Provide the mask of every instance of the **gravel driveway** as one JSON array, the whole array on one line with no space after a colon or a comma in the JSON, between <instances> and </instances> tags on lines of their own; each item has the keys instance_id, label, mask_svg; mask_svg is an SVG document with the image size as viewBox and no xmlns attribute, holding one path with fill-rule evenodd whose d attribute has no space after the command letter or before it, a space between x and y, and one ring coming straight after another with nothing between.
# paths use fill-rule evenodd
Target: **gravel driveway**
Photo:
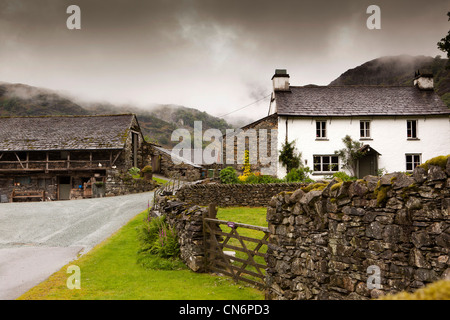
<instances>
[{"instance_id":1,"label":"gravel driveway","mask_svg":"<svg viewBox=\"0 0 450 320\"><path fill-rule=\"evenodd\" d=\"M0 299L14 299L44 280L63 266L76 258L79 253L83 254L118 230L136 215L146 209L149 201L153 199L153 192L122 196L80 200L47 202L15 203L0 204Z\"/></svg>"}]
</instances>

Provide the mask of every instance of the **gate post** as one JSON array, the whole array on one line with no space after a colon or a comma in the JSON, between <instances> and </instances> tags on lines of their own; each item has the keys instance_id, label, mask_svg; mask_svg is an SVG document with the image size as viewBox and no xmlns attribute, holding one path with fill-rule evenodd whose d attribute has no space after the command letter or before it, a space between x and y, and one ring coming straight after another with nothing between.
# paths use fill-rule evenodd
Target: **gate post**
<instances>
[{"instance_id":1,"label":"gate post","mask_svg":"<svg viewBox=\"0 0 450 320\"><path fill-rule=\"evenodd\" d=\"M216 250L214 243L211 238L215 236L213 233L208 231L211 228L213 228L212 224L204 219L207 218L216 219L217 213L216 203L211 203L208 208L208 211L203 211L203 227L204 249L204 265L205 271L209 271L209 266L211 259L215 259L215 255L211 252Z\"/></svg>"},{"instance_id":2,"label":"gate post","mask_svg":"<svg viewBox=\"0 0 450 320\"><path fill-rule=\"evenodd\" d=\"M217 215L217 210L216 205L217 204L213 203L209 205L208 212L208 218L215 219L216 219Z\"/></svg>"}]
</instances>

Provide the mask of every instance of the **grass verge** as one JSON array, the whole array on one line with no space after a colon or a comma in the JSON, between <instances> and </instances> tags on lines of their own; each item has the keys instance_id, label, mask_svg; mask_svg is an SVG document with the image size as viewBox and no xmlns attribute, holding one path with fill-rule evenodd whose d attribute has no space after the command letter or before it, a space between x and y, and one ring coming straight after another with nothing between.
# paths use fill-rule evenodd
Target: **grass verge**
<instances>
[{"instance_id":1,"label":"grass verge","mask_svg":"<svg viewBox=\"0 0 450 320\"><path fill-rule=\"evenodd\" d=\"M146 216L146 212L142 212L107 240L95 247L91 251L65 266L51 276L45 281L30 290L17 299L22 300L260 300L264 299L264 293L246 285L234 282L228 278L205 274L195 273L187 269L177 270L146 270L137 263L137 252L139 248L139 242L137 238L138 229ZM66 273L69 265L79 266L81 273L80 289L68 289L66 283L71 274Z\"/></svg>"}]
</instances>

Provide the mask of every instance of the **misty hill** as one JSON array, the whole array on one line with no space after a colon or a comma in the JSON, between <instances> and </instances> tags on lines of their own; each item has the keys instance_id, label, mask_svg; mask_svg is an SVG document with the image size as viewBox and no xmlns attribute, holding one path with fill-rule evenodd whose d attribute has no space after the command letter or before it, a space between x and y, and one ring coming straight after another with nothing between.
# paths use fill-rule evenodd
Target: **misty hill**
<instances>
[{"instance_id":1,"label":"misty hill","mask_svg":"<svg viewBox=\"0 0 450 320\"><path fill-rule=\"evenodd\" d=\"M422 73L432 73L434 76L435 91L443 100L450 107L450 70L445 67L449 64L448 59L443 59L438 56L434 58L427 56L420 56L400 55L398 56L388 56L375 59L347 71L329 84L330 86L349 85L375 85L398 86L413 86L414 73L418 70Z\"/></svg>"},{"instance_id":2,"label":"misty hill","mask_svg":"<svg viewBox=\"0 0 450 320\"><path fill-rule=\"evenodd\" d=\"M201 121L203 131L209 129L220 129L224 134L226 130L234 127L223 119L211 115L206 112L195 109L177 105L162 105L150 106L144 109L125 105L117 106L109 104L99 103L90 103L83 106L92 114L136 113L139 122L144 134L148 137L148 141L157 143L168 148L175 146L179 142L171 142L171 133L176 129L181 128L188 129L192 134L194 127L194 121Z\"/></svg>"},{"instance_id":3,"label":"misty hill","mask_svg":"<svg viewBox=\"0 0 450 320\"><path fill-rule=\"evenodd\" d=\"M16 84L0 83L0 116L25 116L48 115L86 115L90 113L79 105L67 98L63 97L52 91L21 84Z\"/></svg>"},{"instance_id":4,"label":"misty hill","mask_svg":"<svg viewBox=\"0 0 450 320\"><path fill-rule=\"evenodd\" d=\"M225 132L226 128L234 128L224 120L213 116L196 109L173 105L159 105L146 108L138 108L127 105L115 105L108 103L104 103L82 102L47 89L34 87L22 84L18 84L0 83L0 116L34 116L57 115L89 115L135 113L137 116L144 135L151 142L157 143L167 148L173 147L177 142L171 142L171 133L178 128L184 128L193 133L194 121L202 121L202 129L216 128Z\"/></svg>"}]
</instances>

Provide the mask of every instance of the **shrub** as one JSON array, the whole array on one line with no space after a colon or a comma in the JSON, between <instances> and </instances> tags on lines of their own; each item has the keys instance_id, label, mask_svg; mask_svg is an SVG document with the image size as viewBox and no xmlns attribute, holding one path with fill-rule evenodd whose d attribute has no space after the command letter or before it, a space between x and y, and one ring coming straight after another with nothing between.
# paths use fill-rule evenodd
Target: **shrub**
<instances>
[{"instance_id":1,"label":"shrub","mask_svg":"<svg viewBox=\"0 0 450 320\"><path fill-rule=\"evenodd\" d=\"M152 166L148 165L144 167L141 172L145 173L148 172L152 172Z\"/></svg>"},{"instance_id":2,"label":"shrub","mask_svg":"<svg viewBox=\"0 0 450 320\"><path fill-rule=\"evenodd\" d=\"M219 176L221 182L225 184L239 183L237 182L239 182L235 169L232 167L228 167L221 170Z\"/></svg>"},{"instance_id":3,"label":"shrub","mask_svg":"<svg viewBox=\"0 0 450 320\"><path fill-rule=\"evenodd\" d=\"M143 225L139 231L138 237L140 242L140 248L138 252L139 256L138 260L141 265L158 269L162 269L173 268L174 265L179 265L179 263L174 260L178 260L180 251L177 236L175 230L166 223L166 216L162 216L156 218L146 219ZM162 258L172 260L165 262L158 258Z\"/></svg>"},{"instance_id":4,"label":"shrub","mask_svg":"<svg viewBox=\"0 0 450 320\"><path fill-rule=\"evenodd\" d=\"M138 175L140 173L140 169L136 167L133 167L129 169L128 172L133 176Z\"/></svg>"},{"instance_id":5,"label":"shrub","mask_svg":"<svg viewBox=\"0 0 450 320\"><path fill-rule=\"evenodd\" d=\"M348 134L342 140L345 146L345 148L335 151L335 154L338 155L342 162L344 168L350 170L353 175L356 175L357 169L358 160L362 158L366 154L360 150L364 144L358 141L354 141Z\"/></svg>"},{"instance_id":6,"label":"shrub","mask_svg":"<svg viewBox=\"0 0 450 320\"><path fill-rule=\"evenodd\" d=\"M347 181L356 180L357 178L352 176L352 177L347 174L347 173L339 171L340 172L335 172L332 176L332 178L338 178L342 180L343 181Z\"/></svg>"},{"instance_id":7,"label":"shrub","mask_svg":"<svg viewBox=\"0 0 450 320\"><path fill-rule=\"evenodd\" d=\"M244 182L250 184L258 184L277 183L281 182L284 180L268 175L262 175L257 172L258 173L253 174L253 173L247 176Z\"/></svg>"},{"instance_id":8,"label":"shrub","mask_svg":"<svg viewBox=\"0 0 450 320\"><path fill-rule=\"evenodd\" d=\"M309 174L312 172L309 167L298 167L300 168L295 168L290 171L289 172L284 179L288 182L304 182L306 183L313 182L313 180L309 178Z\"/></svg>"},{"instance_id":9,"label":"shrub","mask_svg":"<svg viewBox=\"0 0 450 320\"><path fill-rule=\"evenodd\" d=\"M249 150L245 150L244 161L244 170L243 175L245 176L249 176L251 173L251 167L249 157Z\"/></svg>"},{"instance_id":10,"label":"shrub","mask_svg":"<svg viewBox=\"0 0 450 320\"><path fill-rule=\"evenodd\" d=\"M245 175L239 175L238 178L238 182L245 183L246 183L247 179L249 176Z\"/></svg>"},{"instance_id":11,"label":"shrub","mask_svg":"<svg viewBox=\"0 0 450 320\"><path fill-rule=\"evenodd\" d=\"M289 142L286 141L282 146L282 148L280 151L279 157L279 161L281 162L288 172L299 167L302 163L301 158L301 153L296 153L295 148L295 141Z\"/></svg>"}]
</instances>

